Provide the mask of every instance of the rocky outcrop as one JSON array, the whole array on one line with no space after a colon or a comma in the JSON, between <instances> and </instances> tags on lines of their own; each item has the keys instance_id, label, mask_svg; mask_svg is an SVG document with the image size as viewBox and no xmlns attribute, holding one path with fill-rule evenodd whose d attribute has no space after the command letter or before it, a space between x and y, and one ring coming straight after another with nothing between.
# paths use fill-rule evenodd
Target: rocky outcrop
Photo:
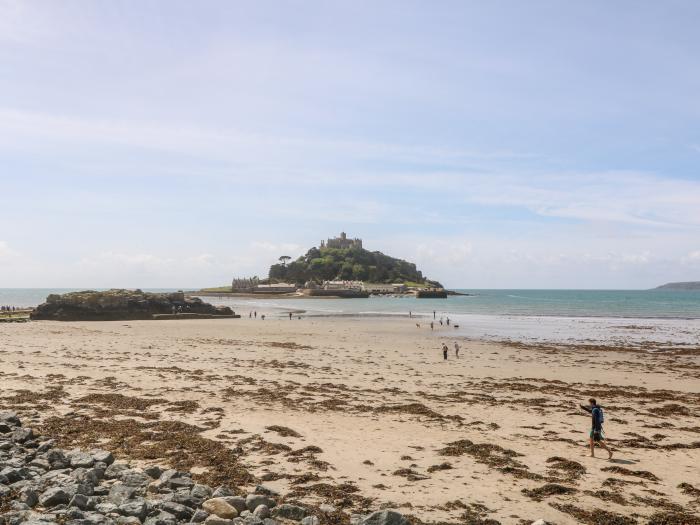
<instances>
[{"instance_id":1,"label":"rocky outcrop","mask_svg":"<svg viewBox=\"0 0 700 525\"><path fill-rule=\"evenodd\" d=\"M138 290L113 289L106 291L89 291L73 292L60 295L52 294L47 297L46 302L36 307L30 315L32 320L82 321L87 320L129 320L152 319L156 316L170 316L180 314L196 317L234 316L233 311L227 307L216 307L196 297L187 297L183 292L165 293L151 293Z\"/></svg>"},{"instance_id":2,"label":"rocky outcrop","mask_svg":"<svg viewBox=\"0 0 700 525\"><path fill-rule=\"evenodd\" d=\"M25 429L14 412L0 412L0 525L178 525L188 523L202 523L209 525L320 525L322 517L324 523L367 525L408 525L407 519L395 511L383 510L367 515L342 515L331 505L323 504L316 508L281 502L285 499L269 488L259 485L245 496L236 496L230 487L213 488L193 480L190 473L153 466L138 468L125 462L116 461L110 452L102 450L63 450L54 446L54 442ZM23 429L22 439L17 439Z\"/></svg>"}]
</instances>

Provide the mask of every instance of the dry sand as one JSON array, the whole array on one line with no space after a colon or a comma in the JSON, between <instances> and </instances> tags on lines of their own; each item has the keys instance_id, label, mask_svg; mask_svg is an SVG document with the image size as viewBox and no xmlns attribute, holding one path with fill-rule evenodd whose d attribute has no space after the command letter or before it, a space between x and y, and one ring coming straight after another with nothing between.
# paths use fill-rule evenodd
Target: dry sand
<instances>
[{"instance_id":1,"label":"dry sand","mask_svg":"<svg viewBox=\"0 0 700 525\"><path fill-rule=\"evenodd\" d=\"M328 318L244 320L155 321L0 324L0 408L13 408L65 445L104 445L120 456L194 469L205 482L251 485L257 480L305 502L333 502L349 511L391 506L420 520L471 523L526 523L542 518L554 523L646 523L653 513L686 514L675 523L691 522L700 507L700 349L655 354L621 349L532 346L460 340L461 357L454 359L454 335L447 326L433 332L409 319ZM612 462L602 450L588 458L589 416L577 407L592 395L598 397L606 412L605 432L616 452ZM443 363L440 342L450 345L449 361Z\"/></svg>"}]
</instances>

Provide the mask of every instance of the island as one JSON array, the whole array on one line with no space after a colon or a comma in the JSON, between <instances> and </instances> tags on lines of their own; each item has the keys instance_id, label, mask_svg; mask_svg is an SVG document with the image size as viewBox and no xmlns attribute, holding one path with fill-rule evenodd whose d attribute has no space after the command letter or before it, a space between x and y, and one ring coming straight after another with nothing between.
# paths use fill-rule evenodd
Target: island
<instances>
[{"instance_id":1,"label":"island","mask_svg":"<svg viewBox=\"0 0 700 525\"><path fill-rule=\"evenodd\" d=\"M466 295L444 289L440 282L426 278L415 264L377 251L370 251L364 248L362 239L349 237L342 231L338 237L322 240L318 246L310 248L305 254L294 260L286 255L281 255L276 263L270 266L267 278L250 277L234 278L230 287L208 288L192 293L198 295L234 295L265 294L280 297L326 297L359 298L382 295L411 295L421 298L445 298L449 295Z\"/></svg>"},{"instance_id":2,"label":"island","mask_svg":"<svg viewBox=\"0 0 700 525\"><path fill-rule=\"evenodd\" d=\"M196 297L186 296L183 292L157 293L144 292L140 290L112 289L104 291L89 290L62 294L50 294L45 302L35 308L30 314L31 320L82 321L141 320L241 318L228 307L223 306L217 307L207 303Z\"/></svg>"},{"instance_id":3,"label":"island","mask_svg":"<svg viewBox=\"0 0 700 525\"><path fill-rule=\"evenodd\" d=\"M653 289L654 290L677 291L700 291L700 281L691 281L687 282L673 282L664 284Z\"/></svg>"}]
</instances>

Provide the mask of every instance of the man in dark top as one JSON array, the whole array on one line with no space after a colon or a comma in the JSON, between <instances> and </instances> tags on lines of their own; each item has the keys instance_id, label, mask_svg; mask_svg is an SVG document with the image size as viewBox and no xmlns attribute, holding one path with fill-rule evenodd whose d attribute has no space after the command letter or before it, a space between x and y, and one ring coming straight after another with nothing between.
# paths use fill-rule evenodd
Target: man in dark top
<instances>
[{"instance_id":1,"label":"man in dark top","mask_svg":"<svg viewBox=\"0 0 700 525\"><path fill-rule=\"evenodd\" d=\"M444 360L447 360L448 358L448 349L447 345L443 343L442 348L443 352Z\"/></svg>"},{"instance_id":2,"label":"man in dark top","mask_svg":"<svg viewBox=\"0 0 700 525\"><path fill-rule=\"evenodd\" d=\"M594 452L595 444L597 444L608 452L610 460L614 453L609 449L605 443L605 438L602 426L603 424L603 413L602 408L597 405L596 399L590 398L588 406L584 405L580 405L582 409L588 411L591 415L592 420L591 425L591 429L589 435L589 443L590 445L591 457L594 457Z\"/></svg>"}]
</instances>

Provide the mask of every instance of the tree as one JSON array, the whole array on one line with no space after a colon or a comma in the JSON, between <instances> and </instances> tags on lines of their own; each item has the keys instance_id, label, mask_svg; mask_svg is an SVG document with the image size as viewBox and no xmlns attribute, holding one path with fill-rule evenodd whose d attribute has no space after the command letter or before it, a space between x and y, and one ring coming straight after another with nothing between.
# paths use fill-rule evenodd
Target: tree
<instances>
[{"instance_id":1,"label":"tree","mask_svg":"<svg viewBox=\"0 0 700 525\"><path fill-rule=\"evenodd\" d=\"M284 256L280 256L278 260L282 263L283 266L286 266L287 262L291 260L291 257L286 255L282 255Z\"/></svg>"}]
</instances>

